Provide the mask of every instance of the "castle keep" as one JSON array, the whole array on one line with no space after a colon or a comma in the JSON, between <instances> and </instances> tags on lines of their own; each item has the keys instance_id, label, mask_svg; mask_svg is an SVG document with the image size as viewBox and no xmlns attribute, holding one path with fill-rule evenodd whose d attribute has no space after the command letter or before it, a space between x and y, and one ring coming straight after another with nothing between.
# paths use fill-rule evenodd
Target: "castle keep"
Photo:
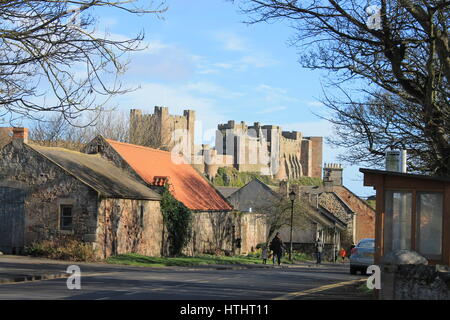
<instances>
[{"instance_id":1,"label":"castle keep","mask_svg":"<svg viewBox=\"0 0 450 320\"><path fill-rule=\"evenodd\" d=\"M237 123L232 120L225 124L219 124L216 132L215 147L204 145L198 146L194 144L195 120L195 112L191 110L183 110L183 116L170 115L167 107L155 107L154 114L142 114L141 110L132 109L130 115L130 139L131 143L172 151L182 155L198 170L211 178L215 176L219 167L233 167L242 172L258 172L264 175L269 175L279 179L294 179L304 176L321 178L322 172L322 137L304 137L301 132L293 131L282 131L281 126L269 125L262 125L257 121L251 127L243 122Z\"/></svg>"}]
</instances>

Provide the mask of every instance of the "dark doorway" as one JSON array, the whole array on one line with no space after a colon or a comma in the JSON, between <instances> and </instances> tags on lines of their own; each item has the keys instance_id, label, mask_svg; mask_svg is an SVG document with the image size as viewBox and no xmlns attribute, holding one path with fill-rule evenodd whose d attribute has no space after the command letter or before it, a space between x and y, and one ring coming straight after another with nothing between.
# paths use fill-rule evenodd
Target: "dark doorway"
<instances>
[{"instance_id":1,"label":"dark doorway","mask_svg":"<svg viewBox=\"0 0 450 320\"><path fill-rule=\"evenodd\" d=\"M0 187L0 251L7 254L19 254L23 250L24 244L24 226L25 222L24 207L25 192L21 189L5 187Z\"/></svg>"}]
</instances>

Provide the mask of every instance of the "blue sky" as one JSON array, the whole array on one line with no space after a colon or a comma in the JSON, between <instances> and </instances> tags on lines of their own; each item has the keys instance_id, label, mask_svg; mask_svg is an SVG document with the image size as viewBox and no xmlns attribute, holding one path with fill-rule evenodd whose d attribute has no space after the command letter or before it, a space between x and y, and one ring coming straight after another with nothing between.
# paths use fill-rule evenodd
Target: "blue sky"
<instances>
[{"instance_id":1,"label":"blue sky","mask_svg":"<svg viewBox=\"0 0 450 320\"><path fill-rule=\"evenodd\" d=\"M113 37L131 37L144 29L148 48L131 56L129 70L122 78L124 84L141 88L110 101L111 106L125 110L137 108L152 112L154 105L169 107L171 113L181 114L183 109L193 109L197 112L196 143L212 143L211 139L218 124L231 120L281 125L284 130L302 131L305 136L327 136L332 134L331 125L313 114L327 112L319 101L322 96L322 84L327 73L302 68L298 61L298 49L289 46L288 41L294 31L285 23L247 25L241 22L247 18L240 14L236 5L224 0L167 0L169 10L163 14L164 20L151 15L138 17L114 10L101 9L96 13L99 19L99 30L107 29ZM344 184L357 194L362 196L374 194L374 190L362 186L362 176L356 167L344 166ZM324 145L324 162L335 162L337 153L344 152Z\"/></svg>"}]
</instances>

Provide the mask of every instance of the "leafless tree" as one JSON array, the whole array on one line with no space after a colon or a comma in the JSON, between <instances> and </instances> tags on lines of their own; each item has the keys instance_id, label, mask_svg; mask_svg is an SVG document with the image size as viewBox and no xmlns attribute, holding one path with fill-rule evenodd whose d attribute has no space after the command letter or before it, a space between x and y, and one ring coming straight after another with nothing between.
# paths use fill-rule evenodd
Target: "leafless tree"
<instances>
[{"instance_id":1,"label":"leafless tree","mask_svg":"<svg viewBox=\"0 0 450 320\"><path fill-rule=\"evenodd\" d=\"M124 142L128 142L128 118L126 113L118 111L104 111L100 114L88 112L78 121L85 123L91 123L91 126L78 126L76 121L74 126L67 122L62 114L58 113L54 114L50 117L35 122L34 126L30 128L30 138L34 143L46 146L57 147L61 147L79 151L84 147L84 145L99 135L101 135L108 139Z\"/></svg>"},{"instance_id":2,"label":"leafless tree","mask_svg":"<svg viewBox=\"0 0 450 320\"><path fill-rule=\"evenodd\" d=\"M296 31L291 43L302 51L300 62L305 68L330 70L330 85L341 89L332 96L328 91L323 102L333 112L323 117L333 122L337 135L330 141L349 150L341 158L353 163L365 162L378 166L387 149L394 148L407 149L411 160L408 165L412 170L450 176L450 113L449 98L450 56L448 32L450 0L374 0L370 2L355 0L235 0L240 3L242 11L251 17L249 23L268 22L279 20L289 21Z\"/></svg>"},{"instance_id":3,"label":"leafless tree","mask_svg":"<svg viewBox=\"0 0 450 320\"><path fill-rule=\"evenodd\" d=\"M268 241L273 237L275 233L284 227L290 226L291 219L292 202L287 198L279 195L277 196L262 202L262 204L254 208L255 212L263 214L269 229L268 232ZM311 205L307 196L301 196L294 202L293 219L293 227L296 229L304 229L311 225L314 208Z\"/></svg>"},{"instance_id":4,"label":"leafless tree","mask_svg":"<svg viewBox=\"0 0 450 320\"><path fill-rule=\"evenodd\" d=\"M134 39L116 36L97 30L93 11L97 9L110 8L136 15L151 14L159 15L166 10L164 2L157 4L150 1L145 5L140 5L138 0L14 0L0 2L0 121L14 123L18 117L41 119L44 111L59 112L65 120L73 123L84 111L99 109L106 100L113 95L124 93L133 88L124 88L117 77L127 69L126 54L143 48L140 44L144 36L142 31Z\"/></svg>"}]
</instances>

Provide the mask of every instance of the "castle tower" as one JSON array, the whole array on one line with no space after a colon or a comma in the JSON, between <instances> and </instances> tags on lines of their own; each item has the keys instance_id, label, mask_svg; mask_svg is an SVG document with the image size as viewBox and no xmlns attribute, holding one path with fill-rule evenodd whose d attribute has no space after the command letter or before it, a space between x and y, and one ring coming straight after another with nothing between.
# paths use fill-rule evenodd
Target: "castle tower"
<instances>
[{"instance_id":1,"label":"castle tower","mask_svg":"<svg viewBox=\"0 0 450 320\"><path fill-rule=\"evenodd\" d=\"M143 114L141 110L133 109L130 112L130 141L131 143L168 151L172 151L175 147L178 152L182 152L187 160L192 160L195 152L194 144L195 124L195 111L191 110L184 110L182 116L174 115L170 115L168 107L158 106L154 106L154 114Z\"/></svg>"},{"instance_id":2,"label":"castle tower","mask_svg":"<svg viewBox=\"0 0 450 320\"><path fill-rule=\"evenodd\" d=\"M323 170L323 181L325 186L342 186L343 184L343 170L342 165L334 163L328 163L330 164L325 164Z\"/></svg>"},{"instance_id":3,"label":"castle tower","mask_svg":"<svg viewBox=\"0 0 450 320\"><path fill-rule=\"evenodd\" d=\"M188 134L189 140L188 142L189 146L189 152L191 156L191 159L193 159L195 154L195 140L194 142L195 136L195 111L193 110L184 110L182 115L186 118L187 122L186 129Z\"/></svg>"}]
</instances>

